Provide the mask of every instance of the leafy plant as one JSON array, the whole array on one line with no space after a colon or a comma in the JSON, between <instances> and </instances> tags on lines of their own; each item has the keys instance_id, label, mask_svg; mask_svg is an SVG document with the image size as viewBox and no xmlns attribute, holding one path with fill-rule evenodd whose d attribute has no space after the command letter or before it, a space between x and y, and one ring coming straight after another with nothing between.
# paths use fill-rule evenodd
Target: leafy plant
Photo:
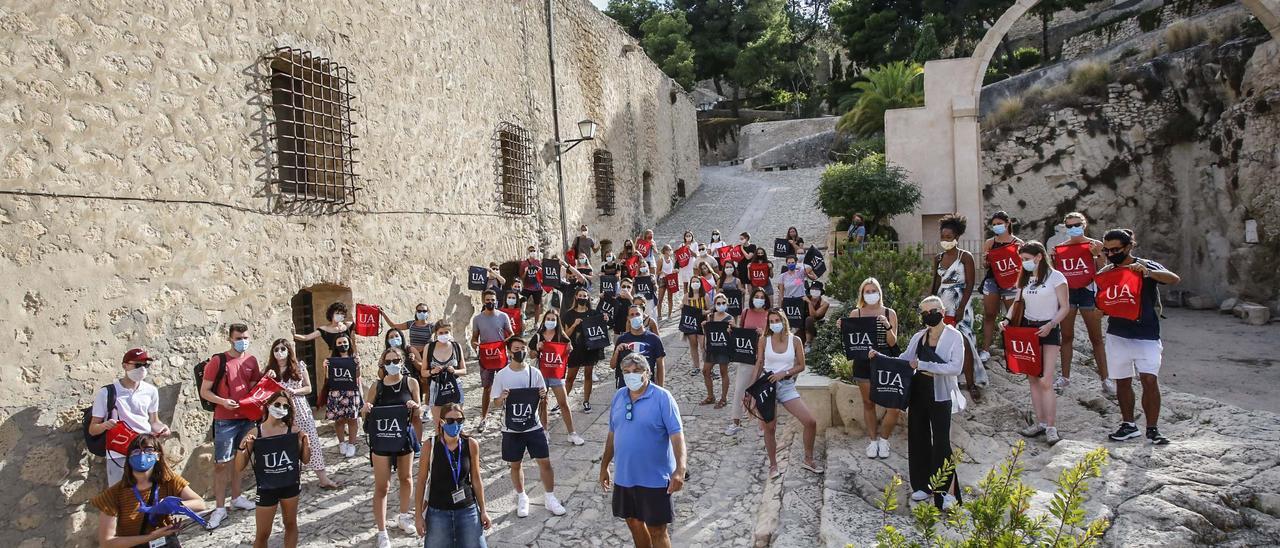
<instances>
[{"instance_id":1,"label":"leafy plant","mask_svg":"<svg viewBox=\"0 0 1280 548\"><path fill-rule=\"evenodd\" d=\"M647 54L664 72L686 89L692 89L696 81L695 77L694 50L689 38L692 28L687 21L684 12L659 12L643 22L641 26L643 34L642 44Z\"/></svg>"},{"instance_id":2,"label":"leafy plant","mask_svg":"<svg viewBox=\"0 0 1280 548\"><path fill-rule=\"evenodd\" d=\"M1057 487L1046 514L1032 517L1031 499L1035 491L1022 482L1023 467L1021 463L1025 448L1024 441L1018 441L1002 464L988 472L976 489L965 488L965 503L944 513L931 504L918 504L912 508L913 537L889 524L889 516L897 510L897 493L903 481L895 476L877 502L883 516L882 529L877 535L877 545L883 548L930 546L982 547L987 546L1029 546L1059 548L1095 547L1110 524L1106 519L1099 519L1086 523L1083 503L1087 495L1089 480L1098 478L1108 458L1108 451L1103 446L1089 452L1073 466L1062 471L1055 482ZM961 458L957 452L930 482L935 487ZM949 531L940 533L938 525L945 525Z\"/></svg>"},{"instance_id":3,"label":"leafy plant","mask_svg":"<svg viewBox=\"0 0 1280 548\"><path fill-rule=\"evenodd\" d=\"M875 153L867 156L855 163L833 163L823 172L816 194L816 203L828 216L837 217L861 213L867 221L867 225L871 235L875 234L882 221L899 214L909 213L915 209L922 199L921 190L910 181L907 172L897 165L887 164L883 154Z\"/></svg>"},{"instance_id":4,"label":"leafy plant","mask_svg":"<svg viewBox=\"0 0 1280 548\"><path fill-rule=\"evenodd\" d=\"M868 70L862 74L866 79L853 84L856 101L850 109L842 115L837 124L837 130L863 136L883 132L885 110L916 107L924 104L923 67L916 63L896 61Z\"/></svg>"},{"instance_id":5,"label":"leafy plant","mask_svg":"<svg viewBox=\"0 0 1280 548\"><path fill-rule=\"evenodd\" d=\"M833 152L834 160L847 163L857 163L861 161L865 158L874 154L884 154L885 150L885 142L883 134L878 134L866 137L852 141L845 152Z\"/></svg>"},{"instance_id":6,"label":"leafy plant","mask_svg":"<svg viewBox=\"0 0 1280 548\"><path fill-rule=\"evenodd\" d=\"M1041 51L1033 47L1022 47L1014 51L1014 60L1018 70L1023 71L1034 67L1040 64L1042 59Z\"/></svg>"}]
</instances>

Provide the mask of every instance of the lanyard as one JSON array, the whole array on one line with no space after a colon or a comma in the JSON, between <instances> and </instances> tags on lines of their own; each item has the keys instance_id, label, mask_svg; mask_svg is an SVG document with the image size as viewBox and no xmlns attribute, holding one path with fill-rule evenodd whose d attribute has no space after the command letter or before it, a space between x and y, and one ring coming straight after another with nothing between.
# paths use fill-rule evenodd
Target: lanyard
<instances>
[{"instance_id":1,"label":"lanyard","mask_svg":"<svg viewBox=\"0 0 1280 548\"><path fill-rule=\"evenodd\" d=\"M152 506L148 506L143 499L142 496L135 486L131 487L132 490L139 503L139 512L143 513L147 515L147 524L150 525L154 524L155 519L155 515L151 513L152 508L158 501L158 484L152 486L152 491L151 496Z\"/></svg>"},{"instance_id":2,"label":"lanyard","mask_svg":"<svg viewBox=\"0 0 1280 548\"><path fill-rule=\"evenodd\" d=\"M461 446L464 441L459 437L459 445L457 449L458 453L456 463L453 455L442 439L441 443L445 451L453 481L456 489L461 489L460 479L462 459L461 454Z\"/></svg>"}]
</instances>

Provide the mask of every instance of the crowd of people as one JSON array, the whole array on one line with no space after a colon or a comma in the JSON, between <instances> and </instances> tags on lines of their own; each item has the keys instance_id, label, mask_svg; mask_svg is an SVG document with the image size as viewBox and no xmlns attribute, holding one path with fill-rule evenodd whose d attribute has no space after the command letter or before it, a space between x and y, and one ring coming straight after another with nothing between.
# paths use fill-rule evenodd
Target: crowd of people
<instances>
[{"instance_id":1,"label":"crowd of people","mask_svg":"<svg viewBox=\"0 0 1280 548\"><path fill-rule=\"evenodd\" d=\"M756 244L745 231L731 245L715 230L704 243L687 231L675 246L658 244L651 230L618 246L596 241L583 225L567 250L544 259L533 245L510 277L496 261L468 273L481 309L468 323L465 343L456 338L451 321L432 318L430 305L418 303L413 318L399 323L379 309L384 327L375 376L363 376L348 304L332 303L317 329L271 342L265 368L252 353L250 325L229 324L225 348L202 365L199 398L212 411L214 504L205 525L216 530L231 508L256 511L256 547L266 546L279 510L286 546L297 545L302 470L312 471L320 488L339 488L328 473L310 397L333 425L339 456L352 459L366 445L373 474L372 511L378 547L390 546L388 523L434 547L482 547L490 524L480 467L481 452L498 450L509 468L519 518L531 514L522 470L526 456L537 466L546 510L556 516L567 512L556 494L550 416L558 413L567 445L584 445L573 418L592 412L592 386L605 378L596 368L605 362L614 377L599 484L612 492L613 514L625 521L637 546L670 546L667 528L675 516L672 496L684 486L687 454L680 412L669 386L685 371L706 389L701 405L726 410L724 436L739 436L748 413L756 420L771 478L782 474L776 456L777 403L795 418L803 430L804 460L797 466L812 475L825 472L813 456L817 424L794 385L818 331L833 306L824 293L822 253L792 229L769 245ZM895 356L909 365L912 379L906 419L912 500L946 508L961 502L958 477L933 486L929 480L951 455L950 415L981 399L994 332L1009 326L1036 328L1044 367L1029 383L1036 421L1021 433L1055 443L1062 438L1055 425L1055 396L1069 385L1074 318L1083 315L1105 392L1117 395L1124 421L1110 439L1121 441L1142 435L1134 423L1133 376L1142 382L1146 437L1156 445L1169 442L1158 431L1160 346L1157 284L1178 283L1178 276L1154 261L1135 257L1133 232L1117 229L1091 240L1083 214L1069 213L1065 220L1070 240L1054 248L1015 237L1011 218L1000 211L988 219L992 235L981 247L986 276L978 281L979 258L957 246L968 222L957 214L942 218L931 293L916 305L924 329L899 334L899 311L889 307L878 279L862 281L846 318L874 318L876 337L866 354L853 356L853 377L862 386L868 458L886 458L901 410L876 406L870 393L878 356ZM152 360L144 349L132 349L122 357L122 376L96 393L85 435L106 438L107 490L92 501L101 512L98 534L102 546L177 546L177 514L203 512L205 504L166 463L160 442L170 431L158 418L159 392L145 380ZM1135 319L1110 317L1104 339L1094 277L1122 268L1141 275L1141 310ZM671 363L658 330L660 320L676 318L689 349L689 364ZM318 339L328 347L328 357L313 365L298 360L297 343ZM992 257L1010 245L1021 261L1013 283ZM482 399L468 406L461 383L476 368ZM475 435L492 428L490 411L499 416L500 446L481 444ZM982 347L974 335L973 291L982 292ZM254 470L257 501L244 496L240 471ZM386 508L393 477L398 487L398 513L390 520ZM850 231L861 246L866 230L859 221ZM1063 245L1081 250L1066 257Z\"/></svg>"}]
</instances>

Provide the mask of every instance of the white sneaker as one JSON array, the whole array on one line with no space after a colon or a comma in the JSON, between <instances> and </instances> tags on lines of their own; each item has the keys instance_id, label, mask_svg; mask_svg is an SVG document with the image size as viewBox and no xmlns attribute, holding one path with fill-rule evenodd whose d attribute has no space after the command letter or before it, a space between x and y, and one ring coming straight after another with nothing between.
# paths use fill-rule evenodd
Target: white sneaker
<instances>
[{"instance_id":1,"label":"white sneaker","mask_svg":"<svg viewBox=\"0 0 1280 548\"><path fill-rule=\"evenodd\" d=\"M872 440L868 445L866 451L867 457L873 459L878 457L879 451L879 442L876 440Z\"/></svg>"},{"instance_id":2,"label":"white sneaker","mask_svg":"<svg viewBox=\"0 0 1280 548\"><path fill-rule=\"evenodd\" d=\"M1045 438L1047 443L1052 446L1061 441L1061 437L1060 437L1056 427L1045 427Z\"/></svg>"},{"instance_id":3,"label":"white sneaker","mask_svg":"<svg viewBox=\"0 0 1280 548\"><path fill-rule=\"evenodd\" d=\"M553 493L549 492L545 494L545 506L554 516L561 516L565 514L566 510L562 504L558 500Z\"/></svg>"},{"instance_id":4,"label":"white sneaker","mask_svg":"<svg viewBox=\"0 0 1280 548\"><path fill-rule=\"evenodd\" d=\"M946 511L957 505L958 502L954 496L950 494L943 495L942 510Z\"/></svg>"},{"instance_id":5,"label":"white sneaker","mask_svg":"<svg viewBox=\"0 0 1280 548\"><path fill-rule=\"evenodd\" d=\"M417 535L415 521L412 515L408 513L400 513L396 519L397 525L407 534L415 536Z\"/></svg>"},{"instance_id":6,"label":"white sneaker","mask_svg":"<svg viewBox=\"0 0 1280 548\"><path fill-rule=\"evenodd\" d=\"M391 543L387 532L384 530L378 532L376 536L376 542L377 548L391 548Z\"/></svg>"},{"instance_id":7,"label":"white sneaker","mask_svg":"<svg viewBox=\"0 0 1280 548\"><path fill-rule=\"evenodd\" d=\"M882 438L880 438L877 443L878 454L878 458L883 459L887 459L890 454L890 449L889 440Z\"/></svg>"},{"instance_id":8,"label":"white sneaker","mask_svg":"<svg viewBox=\"0 0 1280 548\"><path fill-rule=\"evenodd\" d=\"M233 508L243 510L252 510L256 509L256 504L242 495L236 497L230 501L230 504Z\"/></svg>"},{"instance_id":9,"label":"white sneaker","mask_svg":"<svg viewBox=\"0 0 1280 548\"><path fill-rule=\"evenodd\" d=\"M517 509L517 516L521 518L527 517L529 514L529 499L526 493L521 492L517 494L517 499L516 503Z\"/></svg>"},{"instance_id":10,"label":"white sneaker","mask_svg":"<svg viewBox=\"0 0 1280 548\"><path fill-rule=\"evenodd\" d=\"M929 499L931 495L929 493L922 490L913 492L910 496L910 500L914 502L921 502L925 501Z\"/></svg>"},{"instance_id":11,"label":"white sneaker","mask_svg":"<svg viewBox=\"0 0 1280 548\"><path fill-rule=\"evenodd\" d=\"M211 530L217 528L227 516L227 510L223 507L217 507L210 515L207 520L207 529Z\"/></svg>"},{"instance_id":12,"label":"white sneaker","mask_svg":"<svg viewBox=\"0 0 1280 548\"><path fill-rule=\"evenodd\" d=\"M356 445L351 443L347 443L347 449L345 455L347 458L355 457L357 450Z\"/></svg>"},{"instance_id":13,"label":"white sneaker","mask_svg":"<svg viewBox=\"0 0 1280 548\"><path fill-rule=\"evenodd\" d=\"M600 377L599 373L593 370L592 375L592 382L595 383L599 383L600 381Z\"/></svg>"},{"instance_id":14,"label":"white sneaker","mask_svg":"<svg viewBox=\"0 0 1280 548\"><path fill-rule=\"evenodd\" d=\"M339 442L339 451L340 455L344 458L349 458L348 449L349 445L345 442Z\"/></svg>"},{"instance_id":15,"label":"white sneaker","mask_svg":"<svg viewBox=\"0 0 1280 548\"><path fill-rule=\"evenodd\" d=\"M1019 431L1020 434L1025 437L1036 437L1046 432L1046 426L1041 423L1036 423L1030 425Z\"/></svg>"},{"instance_id":16,"label":"white sneaker","mask_svg":"<svg viewBox=\"0 0 1280 548\"><path fill-rule=\"evenodd\" d=\"M1061 395L1064 391L1070 384L1070 379L1059 375L1055 379L1053 383L1052 387L1054 391L1057 395Z\"/></svg>"},{"instance_id":17,"label":"white sneaker","mask_svg":"<svg viewBox=\"0 0 1280 548\"><path fill-rule=\"evenodd\" d=\"M978 353L979 360L984 362L988 361L992 358L990 354L987 350L983 350Z\"/></svg>"},{"instance_id":18,"label":"white sneaker","mask_svg":"<svg viewBox=\"0 0 1280 548\"><path fill-rule=\"evenodd\" d=\"M737 424L730 423L726 428L723 435L730 436L736 436L741 430L741 426Z\"/></svg>"},{"instance_id":19,"label":"white sneaker","mask_svg":"<svg viewBox=\"0 0 1280 548\"><path fill-rule=\"evenodd\" d=\"M571 432L568 436L568 440L572 445L577 446L581 446L585 444L585 440L575 432Z\"/></svg>"},{"instance_id":20,"label":"white sneaker","mask_svg":"<svg viewBox=\"0 0 1280 548\"><path fill-rule=\"evenodd\" d=\"M1104 395L1111 396L1115 396L1117 392L1116 391L1116 384L1114 380L1110 379L1107 379L1102 382L1102 390Z\"/></svg>"}]
</instances>

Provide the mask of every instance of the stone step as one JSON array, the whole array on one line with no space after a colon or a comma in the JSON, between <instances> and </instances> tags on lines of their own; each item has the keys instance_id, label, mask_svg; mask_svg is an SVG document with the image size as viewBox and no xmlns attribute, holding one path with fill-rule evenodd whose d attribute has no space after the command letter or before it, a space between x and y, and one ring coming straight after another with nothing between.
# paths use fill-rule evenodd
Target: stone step
<instances>
[{"instance_id":1,"label":"stone step","mask_svg":"<svg viewBox=\"0 0 1280 548\"><path fill-rule=\"evenodd\" d=\"M771 545L776 548L809 548L819 545L820 529L823 506L823 475L817 475L800 467L804 458L803 432L796 421L791 421L789 415L785 439L779 439L779 466L783 473L774 483L781 483L781 505L778 524ZM826 458L825 436L819 436L815 441L815 459L820 464L824 463ZM783 409L778 411L785 414Z\"/></svg>"}]
</instances>

